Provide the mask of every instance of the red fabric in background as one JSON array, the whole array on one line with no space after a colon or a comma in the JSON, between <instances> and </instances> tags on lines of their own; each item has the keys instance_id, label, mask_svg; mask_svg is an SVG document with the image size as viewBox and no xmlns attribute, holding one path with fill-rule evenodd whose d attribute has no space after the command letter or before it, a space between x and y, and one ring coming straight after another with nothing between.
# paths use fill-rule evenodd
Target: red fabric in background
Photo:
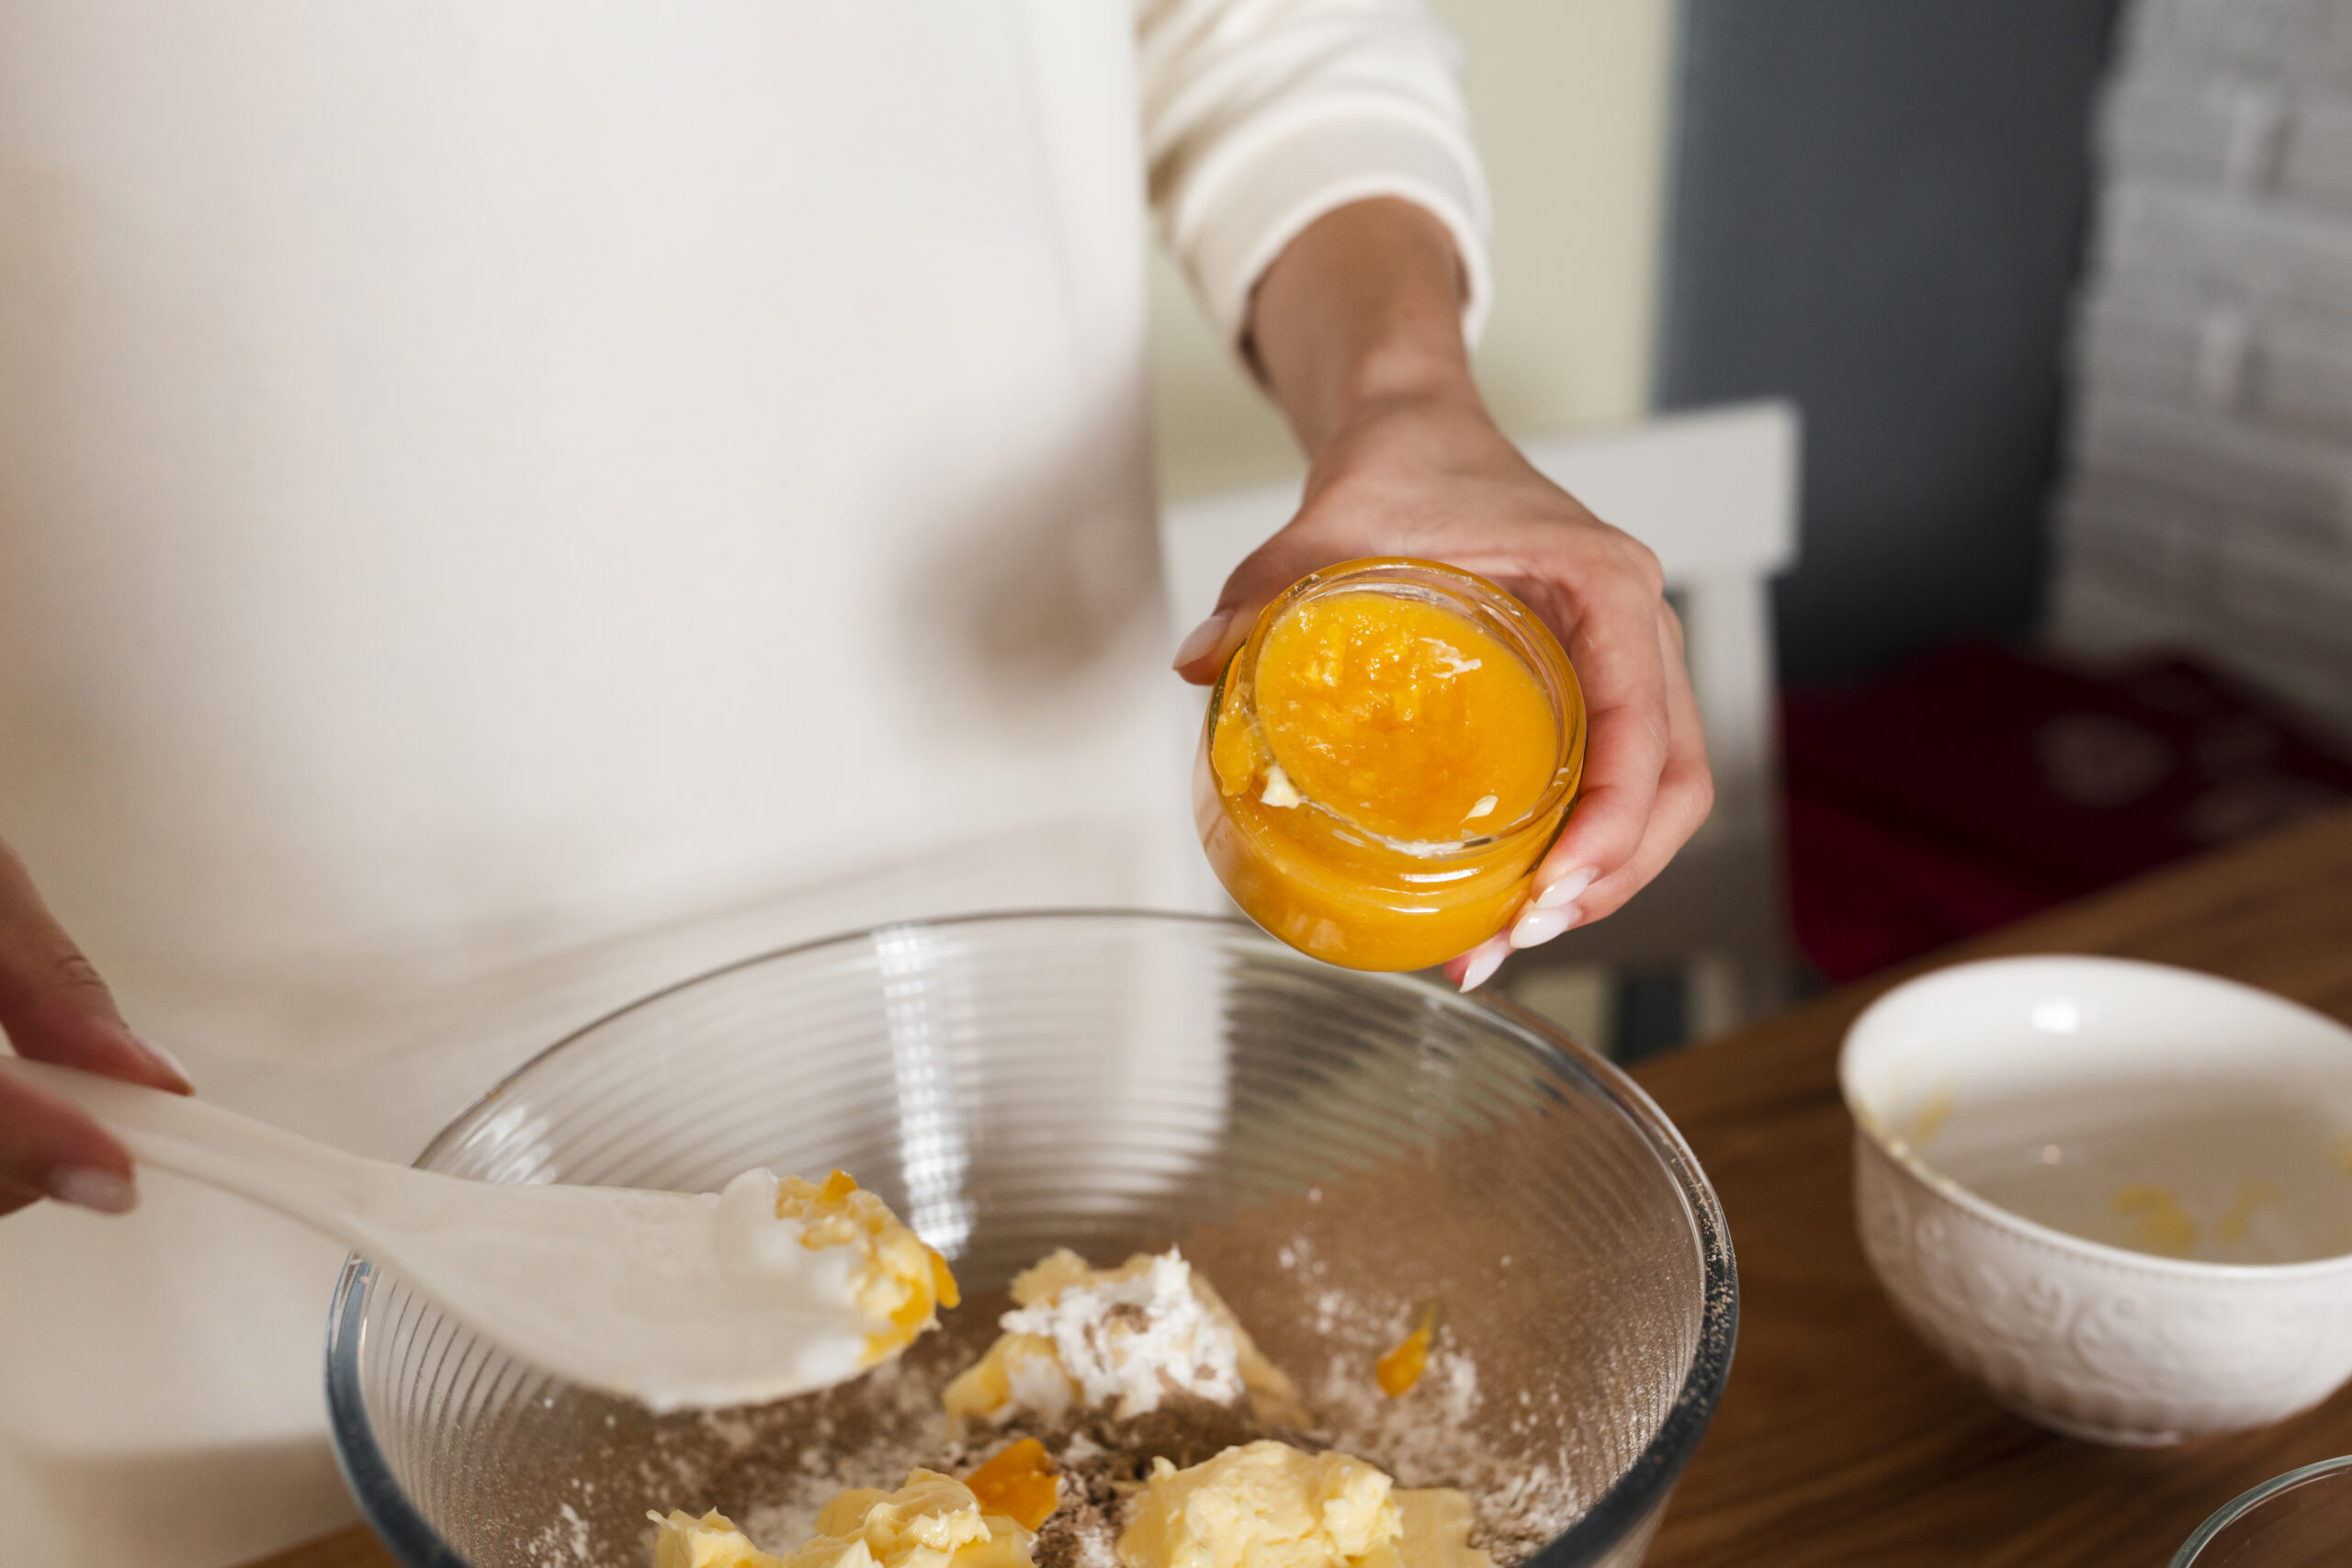
<instances>
[{"instance_id":1,"label":"red fabric in background","mask_svg":"<svg viewBox=\"0 0 2352 1568\"><path fill-rule=\"evenodd\" d=\"M1790 886L1797 942L1809 960L1833 981L1852 978L2195 852L2352 797L2352 764L2328 752L2249 694L2186 657L2169 656L2097 673L2001 647L1969 643L1935 649L1886 676L1852 687L1785 693L1782 703Z\"/></svg>"}]
</instances>

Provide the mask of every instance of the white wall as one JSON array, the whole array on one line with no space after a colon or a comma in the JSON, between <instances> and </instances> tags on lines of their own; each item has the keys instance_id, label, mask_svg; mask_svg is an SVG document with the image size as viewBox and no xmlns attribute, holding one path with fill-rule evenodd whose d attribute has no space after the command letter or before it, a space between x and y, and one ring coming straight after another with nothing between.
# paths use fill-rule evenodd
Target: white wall
<instances>
[{"instance_id":1,"label":"white wall","mask_svg":"<svg viewBox=\"0 0 2352 1568\"><path fill-rule=\"evenodd\" d=\"M1465 44L1470 107L1494 192L1496 306L1476 363L1480 381L1505 428L1526 433L1627 421L1647 411L1674 13L1673 0L1430 0L1431 7ZM1283 424L1200 320L1173 266L1156 257L1152 283L1157 427L1163 495L1174 500L1283 476L1300 465Z\"/></svg>"}]
</instances>

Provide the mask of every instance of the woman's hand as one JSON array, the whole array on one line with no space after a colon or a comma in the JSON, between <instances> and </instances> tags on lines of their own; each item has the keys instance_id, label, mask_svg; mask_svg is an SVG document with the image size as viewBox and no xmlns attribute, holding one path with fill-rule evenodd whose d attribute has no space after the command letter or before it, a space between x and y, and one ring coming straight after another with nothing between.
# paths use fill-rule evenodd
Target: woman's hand
<instances>
[{"instance_id":1,"label":"woman's hand","mask_svg":"<svg viewBox=\"0 0 2352 1568\"><path fill-rule=\"evenodd\" d=\"M126 1026L105 983L46 908L20 860L0 843L0 1031L22 1056L62 1064L180 1093L193 1092L185 1074L165 1053L141 1041ZM0 1215L47 1196L108 1213L125 1213L137 1202L131 1158L119 1142L63 1100L0 1075Z\"/></svg>"},{"instance_id":2,"label":"woman's hand","mask_svg":"<svg viewBox=\"0 0 2352 1568\"><path fill-rule=\"evenodd\" d=\"M1484 982L1511 949L1532 946L1614 911L1659 872L1706 817L1713 794L1677 618L1666 601L1655 555L1538 474L1494 425L1471 381L1460 338L1457 276L1451 242L1435 220L1403 202L1382 200L1345 207L1311 226L1280 256L1261 285L1253 318L1254 344L1267 378L1313 461L1299 513L1231 573L1214 614L1184 641L1175 662L1188 681L1212 682L1265 604L1298 577L1321 567L1366 556L1414 556L1454 564L1501 583L1544 617L1563 641L1585 691L1589 726L1583 786L1566 829L1536 872L1535 892L1507 931L1447 965L1465 990Z\"/></svg>"}]
</instances>

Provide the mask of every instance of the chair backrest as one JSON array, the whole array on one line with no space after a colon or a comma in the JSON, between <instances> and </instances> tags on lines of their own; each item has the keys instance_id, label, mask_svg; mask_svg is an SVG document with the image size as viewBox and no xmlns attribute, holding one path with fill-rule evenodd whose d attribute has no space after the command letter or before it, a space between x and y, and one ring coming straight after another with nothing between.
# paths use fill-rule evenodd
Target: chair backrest
<instances>
[{"instance_id":1,"label":"chair backrest","mask_svg":"<svg viewBox=\"0 0 2352 1568\"><path fill-rule=\"evenodd\" d=\"M1765 402L1673 417L1599 435L1540 438L1522 445L1532 464L1604 519L1632 533L1657 553L1684 618L1688 660L1717 786L1713 829L1770 830L1776 768L1774 672L1768 581L1795 558L1799 467L1797 418L1792 404Z\"/></svg>"},{"instance_id":2,"label":"chair backrest","mask_svg":"<svg viewBox=\"0 0 2352 1568\"><path fill-rule=\"evenodd\" d=\"M1582 500L1597 514L1634 534L1657 553L1670 584L1728 577L1765 579L1794 560L1797 476L1797 414L1786 401L1762 401L1660 418L1605 432L1528 437L1520 446L1535 467ZM1181 628L1205 616L1233 566L1294 514L1303 480L1295 479L1180 502L1166 509L1163 547L1171 615Z\"/></svg>"},{"instance_id":3,"label":"chair backrest","mask_svg":"<svg viewBox=\"0 0 2352 1568\"><path fill-rule=\"evenodd\" d=\"M1712 975L1694 1008L1697 1033L1729 1026L1779 998L1787 948L1779 868L1773 660L1768 580L1795 559L1799 471L1797 414L1788 402L1765 401L1661 418L1618 430L1525 439L1521 446L1534 466L1603 518L1637 536L1657 554L1684 620L1690 665L1716 784L1716 811L1678 868L1616 919L1571 935L1562 948L1616 963L1675 963L1692 957ZM1181 630L1206 615L1234 565L1294 514L1301 490L1297 479L1184 502L1167 509L1161 534L1171 615Z\"/></svg>"}]
</instances>

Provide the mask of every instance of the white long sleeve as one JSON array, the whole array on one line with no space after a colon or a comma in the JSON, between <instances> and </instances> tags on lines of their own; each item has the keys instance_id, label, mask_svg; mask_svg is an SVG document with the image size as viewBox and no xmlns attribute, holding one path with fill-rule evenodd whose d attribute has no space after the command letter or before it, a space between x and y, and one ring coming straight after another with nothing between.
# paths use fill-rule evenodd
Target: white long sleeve
<instances>
[{"instance_id":1,"label":"white long sleeve","mask_svg":"<svg viewBox=\"0 0 2352 1568\"><path fill-rule=\"evenodd\" d=\"M1151 199L1165 239L1228 342L1243 330L1251 289L1282 249L1315 219L1351 201L1392 195L1422 206L1447 225L1469 284L1464 330L1475 343L1490 302L1487 198L1458 82L1459 49L1416 0L1142 0L1138 15L1143 128Z\"/></svg>"}]
</instances>

